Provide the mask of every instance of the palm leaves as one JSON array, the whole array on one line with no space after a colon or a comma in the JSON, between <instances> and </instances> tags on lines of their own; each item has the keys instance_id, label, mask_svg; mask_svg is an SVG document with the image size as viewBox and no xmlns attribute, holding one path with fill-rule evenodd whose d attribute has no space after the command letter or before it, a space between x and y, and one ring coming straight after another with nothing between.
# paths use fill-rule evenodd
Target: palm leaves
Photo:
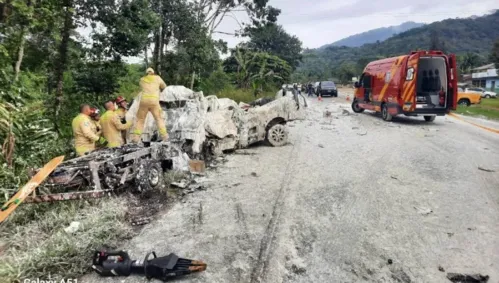
<instances>
[{"instance_id":1,"label":"palm leaves","mask_svg":"<svg viewBox=\"0 0 499 283\"><path fill-rule=\"evenodd\" d=\"M0 89L0 142L2 146L2 157L9 167L13 167L16 153L23 153L23 156L27 156L32 152L39 152L45 147L44 142L54 137L53 133L47 125L51 122L43 117L43 106L29 103L30 95L25 92L24 88L15 86L9 83L5 74L2 74L1 83L7 87ZM18 159L19 163L29 163L20 159Z\"/></svg>"},{"instance_id":2,"label":"palm leaves","mask_svg":"<svg viewBox=\"0 0 499 283\"><path fill-rule=\"evenodd\" d=\"M256 52L245 49L236 48L233 56L233 60L227 60L228 64L235 63L236 67L228 68L235 71L235 79L239 87L246 88L253 87L253 89L261 88L266 83L279 82L290 76L291 68L287 62L276 56L263 52Z\"/></svg>"}]
</instances>

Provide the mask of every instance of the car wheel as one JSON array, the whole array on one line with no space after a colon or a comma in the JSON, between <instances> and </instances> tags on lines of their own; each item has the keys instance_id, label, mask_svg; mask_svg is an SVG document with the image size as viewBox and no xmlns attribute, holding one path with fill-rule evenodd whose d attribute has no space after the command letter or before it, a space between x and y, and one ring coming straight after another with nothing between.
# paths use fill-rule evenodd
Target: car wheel
<instances>
[{"instance_id":1,"label":"car wheel","mask_svg":"<svg viewBox=\"0 0 499 283\"><path fill-rule=\"evenodd\" d=\"M436 116L424 116L425 121L428 122L433 122L435 120Z\"/></svg>"},{"instance_id":2,"label":"car wheel","mask_svg":"<svg viewBox=\"0 0 499 283\"><path fill-rule=\"evenodd\" d=\"M365 109L364 109L360 107L357 99L353 99L355 100L352 103L352 109L354 112L355 113L360 113L364 112Z\"/></svg>"},{"instance_id":3,"label":"car wheel","mask_svg":"<svg viewBox=\"0 0 499 283\"><path fill-rule=\"evenodd\" d=\"M469 100L467 99L462 99L458 101L458 103L459 105L469 107L471 104Z\"/></svg>"},{"instance_id":4,"label":"car wheel","mask_svg":"<svg viewBox=\"0 0 499 283\"><path fill-rule=\"evenodd\" d=\"M267 140L272 146L277 147L282 146L287 143L288 139L288 132L286 127L282 124L275 124L267 130Z\"/></svg>"},{"instance_id":5,"label":"car wheel","mask_svg":"<svg viewBox=\"0 0 499 283\"><path fill-rule=\"evenodd\" d=\"M486 97L484 98L488 98L492 97L488 94L484 96Z\"/></svg>"},{"instance_id":6,"label":"car wheel","mask_svg":"<svg viewBox=\"0 0 499 283\"><path fill-rule=\"evenodd\" d=\"M139 172L137 174L135 178L135 183L139 192L146 192L165 187L163 172L162 168L159 163L151 160L143 160L140 166Z\"/></svg>"},{"instance_id":7,"label":"car wheel","mask_svg":"<svg viewBox=\"0 0 499 283\"><path fill-rule=\"evenodd\" d=\"M386 121L391 121L393 117L390 113L389 114L388 108L385 103L384 105L383 103L382 108L382 112L381 110L382 115L382 119Z\"/></svg>"}]
</instances>

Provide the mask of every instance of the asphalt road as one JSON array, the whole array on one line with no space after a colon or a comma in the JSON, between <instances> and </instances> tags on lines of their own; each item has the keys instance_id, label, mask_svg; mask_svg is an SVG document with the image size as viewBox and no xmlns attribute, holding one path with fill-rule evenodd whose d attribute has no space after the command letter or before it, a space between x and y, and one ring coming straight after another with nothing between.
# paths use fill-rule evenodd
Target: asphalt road
<instances>
[{"instance_id":1,"label":"asphalt road","mask_svg":"<svg viewBox=\"0 0 499 283\"><path fill-rule=\"evenodd\" d=\"M227 156L228 161L208 174L207 190L192 194L161 215L158 220L145 227L141 234L123 247L136 257L141 257L151 249L162 255L174 252L183 257L199 259L208 263L207 272L184 278L182 282L447 282L446 272L479 273L491 276L490 282L499 282L499 136L451 117L438 117L434 123L427 123L421 118L400 118L388 123L372 113L354 115L344 98L325 98L323 102L311 100L307 120L290 123L290 145L278 148L258 146ZM81 282L146 282L138 277L103 279L91 275L83 278ZM478 167L497 171L491 172L481 171Z\"/></svg>"}]
</instances>

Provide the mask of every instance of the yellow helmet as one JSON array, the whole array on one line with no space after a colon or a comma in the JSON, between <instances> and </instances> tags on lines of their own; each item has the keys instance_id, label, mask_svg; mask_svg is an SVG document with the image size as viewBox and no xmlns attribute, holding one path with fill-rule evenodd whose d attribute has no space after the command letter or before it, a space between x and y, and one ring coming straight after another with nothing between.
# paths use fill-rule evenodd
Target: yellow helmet
<instances>
[{"instance_id":1,"label":"yellow helmet","mask_svg":"<svg viewBox=\"0 0 499 283\"><path fill-rule=\"evenodd\" d=\"M147 67L146 73L149 74L154 74L154 69L149 67L148 69Z\"/></svg>"}]
</instances>

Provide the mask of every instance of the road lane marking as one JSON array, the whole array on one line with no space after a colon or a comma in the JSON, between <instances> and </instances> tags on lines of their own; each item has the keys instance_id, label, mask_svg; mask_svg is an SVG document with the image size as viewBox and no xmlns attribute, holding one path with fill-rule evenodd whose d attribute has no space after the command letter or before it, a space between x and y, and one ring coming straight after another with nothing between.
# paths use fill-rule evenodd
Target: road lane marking
<instances>
[{"instance_id":1,"label":"road lane marking","mask_svg":"<svg viewBox=\"0 0 499 283\"><path fill-rule=\"evenodd\" d=\"M493 133L499 134L499 130L491 128L474 123L466 120L453 113L449 113L448 115L457 119L465 122L477 127Z\"/></svg>"}]
</instances>

